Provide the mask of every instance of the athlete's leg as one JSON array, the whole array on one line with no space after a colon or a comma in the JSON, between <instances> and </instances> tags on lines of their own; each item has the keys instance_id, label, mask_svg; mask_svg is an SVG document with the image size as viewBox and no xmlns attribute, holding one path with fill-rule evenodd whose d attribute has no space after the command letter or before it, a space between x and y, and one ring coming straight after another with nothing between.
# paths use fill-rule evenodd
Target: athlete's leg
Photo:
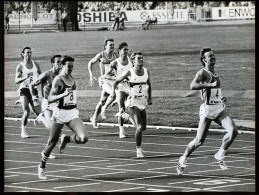
<instances>
[{"instance_id":1,"label":"athlete's leg","mask_svg":"<svg viewBox=\"0 0 259 195\"><path fill-rule=\"evenodd\" d=\"M116 96L113 97L109 96L106 101L102 108L101 115L105 115L106 110L111 103L116 99ZM104 89L106 93L109 94L111 93L112 88L111 84L103 82L105 83L102 85L103 91Z\"/></svg>"},{"instance_id":2,"label":"athlete's leg","mask_svg":"<svg viewBox=\"0 0 259 195\"><path fill-rule=\"evenodd\" d=\"M98 103L97 103L93 117L92 117L94 121L96 121L99 114L100 114L102 106L104 105L106 101L108 96L110 95L106 93L105 90L102 90L101 95L101 97Z\"/></svg>"},{"instance_id":3,"label":"athlete's leg","mask_svg":"<svg viewBox=\"0 0 259 195\"><path fill-rule=\"evenodd\" d=\"M21 119L21 137L24 138L28 137L28 134L26 130L26 124L27 126L28 119L30 112L29 104L29 100L27 96L21 95L23 96L20 96L21 105L23 110L23 115Z\"/></svg>"},{"instance_id":4,"label":"athlete's leg","mask_svg":"<svg viewBox=\"0 0 259 195\"><path fill-rule=\"evenodd\" d=\"M136 148L137 158L142 158L144 157L143 152L142 148L141 150L142 137L142 133L145 129L146 128L144 120L146 120L146 114L145 110L141 111L137 107L133 106L135 107L130 107L129 106L128 111L132 118L134 122L136 129L135 135L136 143Z\"/></svg>"},{"instance_id":5,"label":"athlete's leg","mask_svg":"<svg viewBox=\"0 0 259 195\"><path fill-rule=\"evenodd\" d=\"M61 143L59 149L60 147L60 153L63 153L67 143L71 142L74 143L79 144L83 144L87 142L88 140L87 130L85 125L83 123L81 119L82 118L76 118L67 123L67 126L75 133L73 134L74 135L68 136L64 134L61 137Z\"/></svg>"},{"instance_id":6,"label":"athlete's leg","mask_svg":"<svg viewBox=\"0 0 259 195\"><path fill-rule=\"evenodd\" d=\"M233 142L238 133L237 127L236 126L233 120L227 115L226 111L223 111L215 120L215 122L224 128L228 131L223 138L221 147L218 153L218 154L220 158L224 158L226 151L230 146Z\"/></svg>"},{"instance_id":7,"label":"athlete's leg","mask_svg":"<svg viewBox=\"0 0 259 195\"><path fill-rule=\"evenodd\" d=\"M208 131L209 128L212 121L212 119L209 119L203 116L200 116L200 119L198 128L196 136L194 140L193 140L188 144L186 149L183 155L185 158L189 156L194 150L203 144L207 135Z\"/></svg>"},{"instance_id":8,"label":"athlete's leg","mask_svg":"<svg viewBox=\"0 0 259 195\"><path fill-rule=\"evenodd\" d=\"M125 111L125 100L127 95L126 93L122 91L118 91L117 93L118 99L117 98L118 103L119 111L118 121L120 133L120 138L124 138L125 136L124 128L123 123L124 125L124 120L122 116L122 115Z\"/></svg>"}]
</instances>

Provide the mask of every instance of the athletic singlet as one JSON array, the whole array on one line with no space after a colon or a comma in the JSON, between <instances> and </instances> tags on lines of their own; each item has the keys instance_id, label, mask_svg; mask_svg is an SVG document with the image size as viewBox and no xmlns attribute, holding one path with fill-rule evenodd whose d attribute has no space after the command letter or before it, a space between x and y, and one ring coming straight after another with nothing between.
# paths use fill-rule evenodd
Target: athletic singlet
<instances>
[{"instance_id":1,"label":"athletic singlet","mask_svg":"<svg viewBox=\"0 0 259 195\"><path fill-rule=\"evenodd\" d=\"M130 90L130 96L133 97L144 97L146 94L146 84L148 79L148 75L147 70L148 69L144 68L144 72L143 76L138 76L133 69L133 68L130 69L131 75L131 76L128 82L129 82Z\"/></svg>"},{"instance_id":2,"label":"athletic singlet","mask_svg":"<svg viewBox=\"0 0 259 195\"><path fill-rule=\"evenodd\" d=\"M115 60L117 57L115 53L113 51L112 56L113 57L109 58L108 57L105 53L105 51L104 51L102 52L101 53L102 57L100 61L100 64L101 62L104 66L104 73L109 67L111 62ZM105 76L106 79L112 80L116 80L116 72L113 68L112 72L106 75Z\"/></svg>"},{"instance_id":3,"label":"athletic singlet","mask_svg":"<svg viewBox=\"0 0 259 195\"><path fill-rule=\"evenodd\" d=\"M205 103L209 105L214 104L218 104L222 103L221 97L222 99L222 94L220 86L220 81L219 76L216 70L215 71L217 75L213 75L210 71L207 71L207 70L203 68L203 70L204 70L210 74L211 78L210 82L208 83L212 83L216 81L217 81L217 85L216 88L205 88L201 90L201 98L204 102Z\"/></svg>"},{"instance_id":4,"label":"athletic singlet","mask_svg":"<svg viewBox=\"0 0 259 195\"><path fill-rule=\"evenodd\" d=\"M67 88L72 88L73 92L74 93L71 93L67 96L60 99L59 100L57 108L58 106L58 108L68 110L73 109L77 107L76 91L75 80L74 82L73 86L72 84L71 86L66 84L63 80L61 76L59 76L60 79L63 84L63 88L61 90L60 88L59 94L64 93Z\"/></svg>"},{"instance_id":5,"label":"athletic singlet","mask_svg":"<svg viewBox=\"0 0 259 195\"><path fill-rule=\"evenodd\" d=\"M47 99L48 99L49 94L52 86L52 83L56 75L53 75L55 74L51 71L53 70L49 70L45 72L47 73L46 76L47 74L45 81L42 83L43 87L43 97Z\"/></svg>"},{"instance_id":6,"label":"athletic singlet","mask_svg":"<svg viewBox=\"0 0 259 195\"><path fill-rule=\"evenodd\" d=\"M120 58L116 59L117 63L117 77L121 76L123 72L133 67L132 63L129 57L127 55L128 60L128 64L126 65L122 65L119 59Z\"/></svg>"},{"instance_id":7,"label":"athletic singlet","mask_svg":"<svg viewBox=\"0 0 259 195\"><path fill-rule=\"evenodd\" d=\"M35 64L34 61L31 60L31 61L33 65L34 66L30 69L27 68L23 63L23 62L21 63L23 67L22 73L21 77L28 77L26 76L30 73L33 73L33 75L28 78L22 82L21 82L20 86L20 90L22 88L29 88L30 83L32 83L35 79L36 81L36 79L38 75L37 69Z\"/></svg>"}]
</instances>

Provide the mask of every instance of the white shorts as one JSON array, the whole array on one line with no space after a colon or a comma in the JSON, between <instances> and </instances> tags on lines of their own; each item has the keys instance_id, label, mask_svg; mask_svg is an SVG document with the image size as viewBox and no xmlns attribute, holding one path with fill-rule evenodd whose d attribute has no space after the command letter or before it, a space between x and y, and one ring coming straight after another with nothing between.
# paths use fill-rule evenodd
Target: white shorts
<instances>
[{"instance_id":1,"label":"white shorts","mask_svg":"<svg viewBox=\"0 0 259 195\"><path fill-rule=\"evenodd\" d=\"M118 87L118 91L124 92L128 94L130 93L130 88L127 82L121 82L123 83L119 83Z\"/></svg>"},{"instance_id":2,"label":"white shorts","mask_svg":"<svg viewBox=\"0 0 259 195\"><path fill-rule=\"evenodd\" d=\"M111 79L103 78L101 75L98 80L99 81L99 85L102 89L102 85L104 84L108 84L112 86L116 79Z\"/></svg>"},{"instance_id":3,"label":"white shorts","mask_svg":"<svg viewBox=\"0 0 259 195\"><path fill-rule=\"evenodd\" d=\"M147 102L145 97L144 96L142 97L130 97L130 95L127 99L127 100L125 104L126 108L135 106L136 107L140 109L141 112L143 110L146 109L147 105Z\"/></svg>"},{"instance_id":4,"label":"white shorts","mask_svg":"<svg viewBox=\"0 0 259 195\"><path fill-rule=\"evenodd\" d=\"M42 111L48 110L53 111L54 107L58 106L57 105L57 102L52 103L48 103L48 100L45 98L42 99L41 107Z\"/></svg>"},{"instance_id":5,"label":"white shorts","mask_svg":"<svg viewBox=\"0 0 259 195\"><path fill-rule=\"evenodd\" d=\"M57 108L59 107L55 107L53 110L52 120L58 123L63 124L67 123L76 118L79 118L79 110L76 108L68 110Z\"/></svg>"},{"instance_id":6,"label":"white shorts","mask_svg":"<svg viewBox=\"0 0 259 195\"><path fill-rule=\"evenodd\" d=\"M208 105L204 103L200 106L200 110L199 115L202 116L207 117L205 118L213 119L213 120L217 118L220 114L221 112L225 110L225 104L221 103L223 104Z\"/></svg>"}]
</instances>

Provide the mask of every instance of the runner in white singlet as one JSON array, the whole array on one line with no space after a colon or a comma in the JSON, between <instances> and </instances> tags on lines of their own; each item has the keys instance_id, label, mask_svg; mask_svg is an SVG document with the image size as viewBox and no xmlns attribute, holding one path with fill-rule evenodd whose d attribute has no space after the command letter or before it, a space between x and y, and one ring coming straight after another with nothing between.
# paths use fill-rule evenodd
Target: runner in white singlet
<instances>
[{"instance_id":1,"label":"runner in white singlet","mask_svg":"<svg viewBox=\"0 0 259 195\"><path fill-rule=\"evenodd\" d=\"M134 67L127 70L121 73L116 80L113 86L113 91L112 95L115 95L115 89L118 85L122 84L125 79L129 78L128 82L130 89L126 104L128 111L134 122L136 129L135 137L136 139L136 148L137 158L144 158L143 152L141 148L142 138L142 131L146 131L146 106L152 104L151 95L151 90L150 75L147 69L143 67L143 56L141 52L136 52L134 57L133 64L134 62ZM148 97L146 101L146 96ZM147 90L147 96L146 94Z\"/></svg>"},{"instance_id":2,"label":"runner in white singlet","mask_svg":"<svg viewBox=\"0 0 259 195\"><path fill-rule=\"evenodd\" d=\"M124 79L118 86L118 90L116 92L116 99L118 103L119 109L119 113L115 116L118 116L119 130L120 131L119 136L121 138L125 138L125 132L123 124L124 124L124 119L126 115L125 110L125 101L128 96L130 91L128 83L128 79ZM132 63L129 57L128 56L128 44L125 42L123 42L119 44L118 49L119 53L119 57L111 63L109 68L106 72L105 75L109 74L115 70L116 70L117 76L118 77L120 77L124 71L126 71L133 67ZM106 108L106 106L104 105L101 112L105 114ZM114 98L114 96L109 96L108 100Z\"/></svg>"},{"instance_id":3,"label":"runner in white singlet","mask_svg":"<svg viewBox=\"0 0 259 195\"><path fill-rule=\"evenodd\" d=\"M23 60L20 64L17 65L16 69L15 82L16 84L20 84L20 86L18 90L19 95L21 104L22 104L23 114L21 122L21 138L25 138L29 137L26 128L27 123L30 112L30 107L38 116L41 112L40 103L38 96L32 96L32 95L29 89L29 85L36 79L41 72L39 64L31 59L32 52L30 47L24 47L21 53ZM35 89L36 95L38 91Z\"/></svg>"},{"instance_id":4,"label":"runner in white singlet","mask_svg":"<svg viewBox=\"0 0 259 195\"><path fill-rule=\"evenodd\" d=\"M191 90L201 90L201 96L204 103L200 106L200 120L197 132L196 138L189 143L184 153L180 158L177 168L177 172L179 175L183 174L183 171L186 166L185 164L187 159L195 149L203 144L207 135L211 122L213 121L217 123L228 131L226 135L223 138L221 146L218 152L213 156L218 162L221 169L226 170L227 168L224 160L225 156L227 150L233 142L235 138L238 133L237 128L234 122L228 115L225 110L225 106L222 101L226 99L222 96L221 89L221 84L218 73L214 68L216 61L215 55L210 48L203 48L201 51L201 61L204 67L197 73L190 86Z\"/></svg>"}]
</instances>

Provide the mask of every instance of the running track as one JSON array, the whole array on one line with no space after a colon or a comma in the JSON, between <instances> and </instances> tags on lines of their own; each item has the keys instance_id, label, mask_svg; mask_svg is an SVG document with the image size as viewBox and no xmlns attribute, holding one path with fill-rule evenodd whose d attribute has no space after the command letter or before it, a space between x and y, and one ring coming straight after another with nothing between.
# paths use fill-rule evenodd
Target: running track
<instances>
[{"instance_id":1,"label":"running track","mask_svg":"<svg viewBox=\"0 0 259 195\"><path fill-rule=\"evenodd\" d=\"M141 159L136 159L135 149L134 128L126 128L127 138L123 139L119 139L118 134L118 127L106 126L101 126L97 129L93 129L91 125L87 125L89 136L89 142L84 145L68 144L64 154L59 154L57 146L52 152L56 154L57 158L48 160L47 171L48 181L39 180L37 176L37 166L41 159L40 154L46 144L48 137L48 131L41 124L36 127L30 121L28 125L28 130L31 137L26 139L20 137L20 121L5 120L4 147L5 154L4 171L4 191L7 192L210 192L214 191L221 192L255 192L255 134L239 134L229 151L227 155L226 160L229 170L223 172L213 158L221 143L224 132L209 132L208 136L203 146L197 149L188 160L184 175L178 176L175 169L180 156L184 151L186 146L195 136L195 131L150 128L145 131L143 135L143 142L142 146L145 152L145 158ZM71 135L71 131L66 128L62 131L68 135Z\"/></svg>"}]
</instances>

